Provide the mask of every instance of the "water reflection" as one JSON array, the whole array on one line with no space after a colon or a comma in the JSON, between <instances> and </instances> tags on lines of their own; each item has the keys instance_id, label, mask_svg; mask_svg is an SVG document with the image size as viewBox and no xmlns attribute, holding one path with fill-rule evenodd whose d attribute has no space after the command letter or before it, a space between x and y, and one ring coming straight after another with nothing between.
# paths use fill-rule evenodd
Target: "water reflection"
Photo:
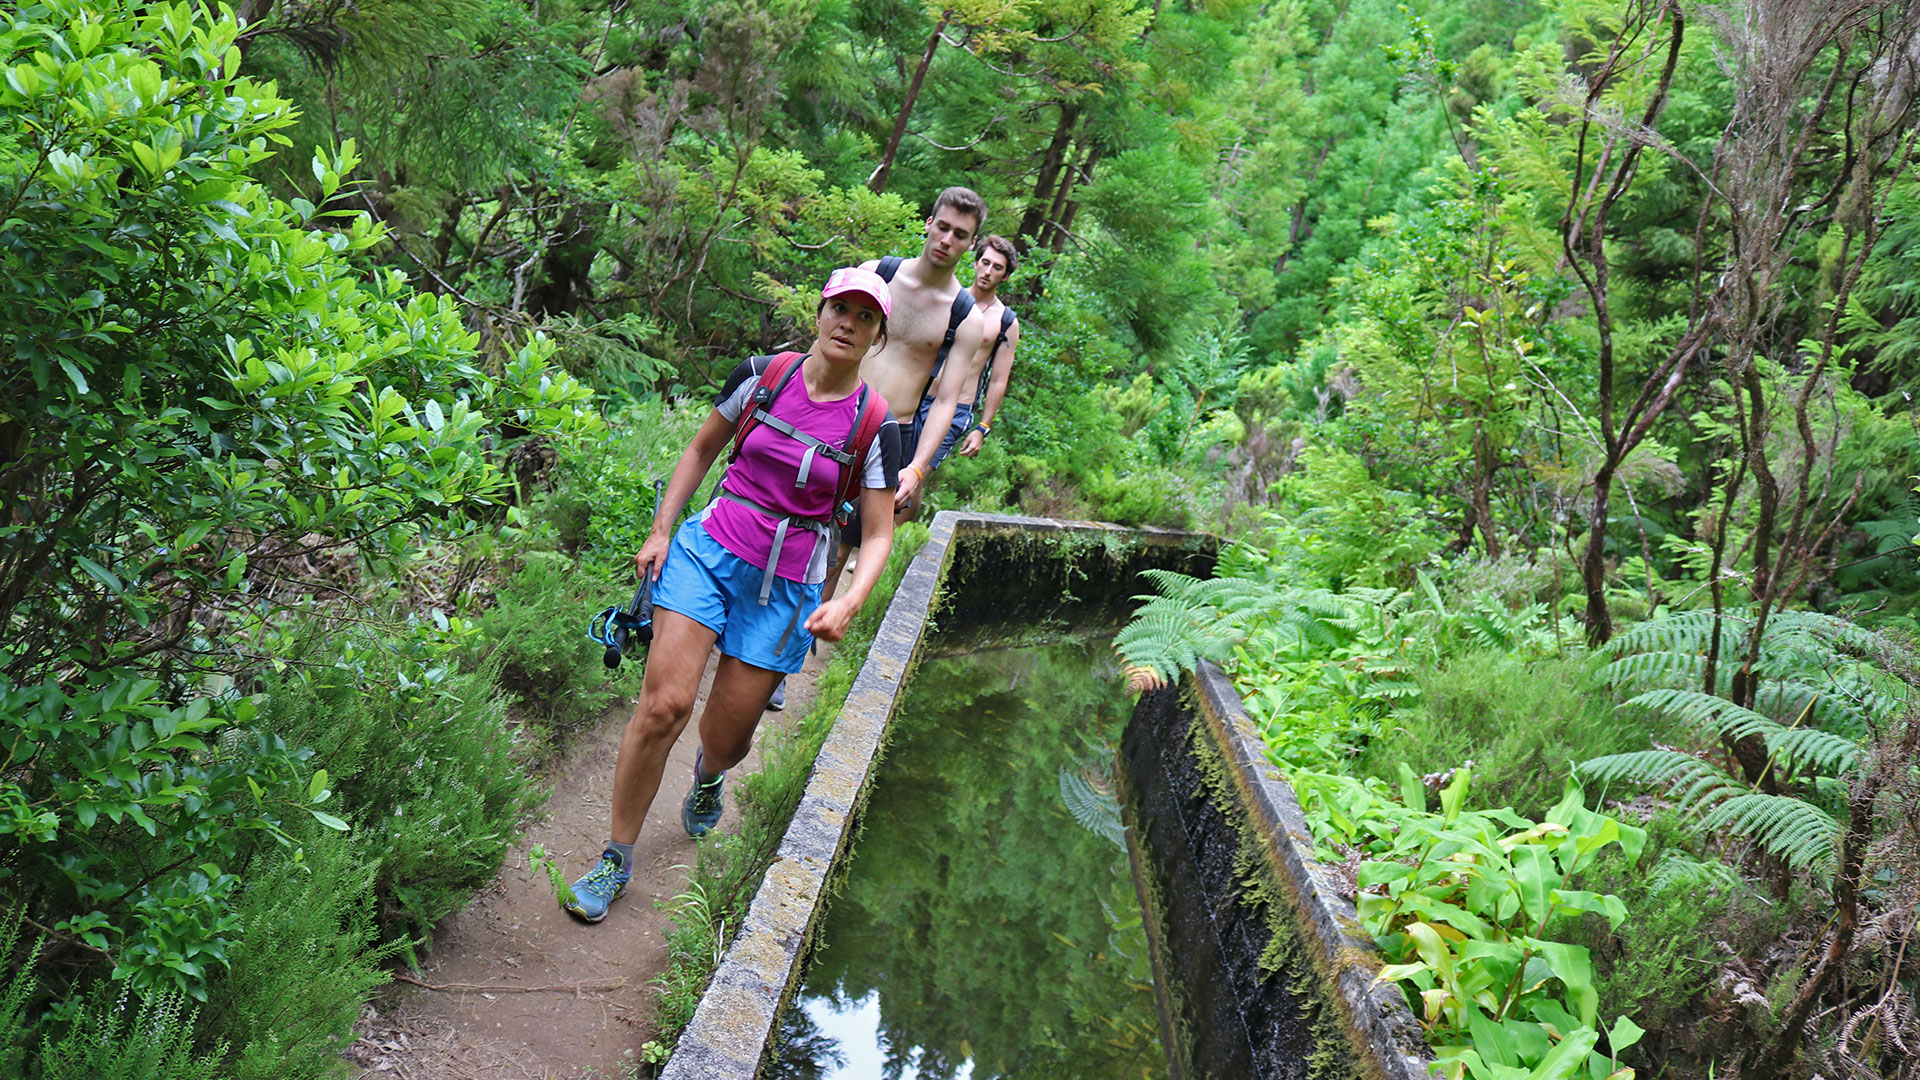
<instances>
[{"instance_id":1,"label":"water reflection","mask_svg":"<svg viewBox=\"0 0 1920 1080\"><path fill-rule=\"evenodd\" d=\"M992 1080L996 1078L1157 1078L1164 1075L1145 943L1111 795L1112 748L1130 708L1105 643L1083 642L930 661L917 670L875 781L844 887L826 912L819 947L797 1002L783 1020L784 1050L768 1075L786 1080Z\"/></svg>"}]
</instances>

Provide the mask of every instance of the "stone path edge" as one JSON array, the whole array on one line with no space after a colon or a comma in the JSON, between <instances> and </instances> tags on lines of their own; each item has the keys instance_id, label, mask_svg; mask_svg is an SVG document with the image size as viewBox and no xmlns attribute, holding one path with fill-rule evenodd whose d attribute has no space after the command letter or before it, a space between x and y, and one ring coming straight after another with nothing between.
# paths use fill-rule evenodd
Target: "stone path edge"
<instances>
[{"instance_id":1,"label":"stone path edge","mask_svg":"<svg viewBox=\"0 0 1920 1080\"><path fill-rule=\"evenodd\" d=\"M1137 537L1147 543L1187 540L1197 534L1152 528L1039 518L944 511L935 515L928 539L901 580L867 657L821 750L800 803L741 926L662 1073L662 1080L753 1080L774 1036L779 1013L799 983L803 958L834 862L845 849L900 689L913 665L959 536L1017 532Z\"/></svg>"},{"instance_id":2,"label":"stone path edge","mask_svg":"<svg viewBox=\"0 0 1920 1080\"><path fill-rule=\"evenodd\" d=\"M1372 941L1359 924L1356 905L1337 892L1325 867L1314 858L1314 846L1303 811L1292 788L1265 757L1264 742L1227 676L1211 662L1202 661L1192 680L1198 688L1197 705L1230 770L1243 807L1267 842L1261 846L1293 909L1294 920L1346 1024L1356 1057L1369 1080L1430 1080L1431 1051L1412 1012L1393 988L1373 983L1382 962Z\"/></svg>"}]
</instances>

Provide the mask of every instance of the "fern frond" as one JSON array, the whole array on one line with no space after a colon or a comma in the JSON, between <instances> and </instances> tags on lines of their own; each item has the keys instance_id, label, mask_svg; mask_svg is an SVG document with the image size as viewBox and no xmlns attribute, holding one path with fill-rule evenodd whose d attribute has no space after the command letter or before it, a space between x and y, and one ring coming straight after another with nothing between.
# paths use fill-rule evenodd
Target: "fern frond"
<instances>
[{"instance_id":1,"label":"fern frond","mask_svg":"<svg viewBox=\"0 0 1920 1080\"><path fill-rule=\"evenodd\" d=\"M1143 612L1115 637L1114 647L1127 664L1151 668L1170 681L1178 679L1182 673L1193 670L1201 659L1222 660L1230 647L1231 639L1208 624L1173 612Z\"/></svg>"},{"instance_id":2,"label":"fern frond","mask_svg":"<svg viewBox=\"0 0 1920 1080\"><path fill-rule=\"evenodd\" d=\"M1743 884L1736 869L1718 860L1702 861L1669 850L1662 855L1648 879L1649 890L1655 894L1678 888L1693 890L1704 888L1716 888L1730 892L1740 889Z\"/></svg>"},{"instance_id":3,"label":"fern frond","mask_svg":"<svg viewBox=\"0 0 1920 1080\"><path fill-rule=\"evenodd\" d=\"M1712 639L1714 619L1712 611L1694 611L1681 613L1639 624L1618 635L1602 648L1602 654L1617 657L1639 652L1656 652L1706 654ZM1750 618L1729 611L1724 618L1722 635L1723 647L1753 622Z\"/></svg>"},{"instance_id":4,"label":"fern frond","mask_svg":"<svg viewBox=\"0 0 1920 1080\"><path fill-rule=\"evenodd\" d=\"M1714 804L1743 790L1730 776L1708 763L1681 752L1669 750L1648 750L1599 757L1580 762L1574 770L1581 779L1605 783L1619 781L1648 786L1665 786L1673 790L1683 810Z\"/></svg>"},{"instance_id":5,"label":"fern frond","mask_svg":"<svg viewBox=\"0 0 1920 1080\"><path fill-rule=\"evenodd\" d=\"M1124 827L1118 802L1113 796L1098 791L1085 777L1070 769L1062 768L1059 774L1061 798L1072 817L1082 827L1124 849L1125 845Z\"/></svg>"},{"instance_id":6,"label":"fern frond","mask_svg":"<svg viewBox=\"0 0 1920 1080\"><path fill-rule=\"evenodd\" d=\"M1638 687L1699 685L1704 675L1704 658L1698 655L1670 652L1640 652L1621 657L1608 664L1602 671L1602 677L1607 684L1616 687Z\"/></svg>"},{"instance_id":7,"label":"fern frond","mask_svg":"<svg viewBox=\"0 0 1920 1080\"><path fill-rule=\"evenodd\" d=\"M1891 647L1892 643L1881 634L1840 617L1819 612L1789 609L1776 612L1770 620L1763 647L1770 647L1777 641L1783 642L1795 638L1803 638L1822 647L1822 651L1831 653L1836 645L1860 656L1873 656Z\"/></svg>"},{"instance_id":8,"label":"fern frond","mask_svg":"<svg viewBox=\"0 0 1920 1080\"><path fill-rule=\"evenodd\" d=\"M1737 705L1722 698L1694 690L1660 689L1641 694L1622 704L1621 709L1640 708L1665 714L1697 727L1714 731L1727 739L1740 739L1752 736L1768 737L1784 729L1782 725L1763 714Z\"/></svg>"},{"instance_id":9,"label":"fern frond","mask_svg":"<svg viewBox=\"0 0 1920 1080\"><path fill-rule=\"evenodd\" d=\"M1816 729L1802 727L1784 730L1766 739L1769 753L1785 757L1796 763L1808 764L1832 774L1841 775L1851 772L1858 767L1860 748L1856 741L1843 735Z\"/></svg>"},{"instance_id":10,"label":"fern frond","mask_svg":"<svg viewBox=\"0 0 1920 1080\"><path fill-rule=\"evenodd\" d=\"M1834 844L1840 832L1840 823L1824 811L1797 798L1750 792L1721 802L1702 821L1706 829L1725 828L1733 832L1751 837L1767 851L1795 868L1826 872L1831 870L1834 860Z\"/></svg>"}]
</instances>

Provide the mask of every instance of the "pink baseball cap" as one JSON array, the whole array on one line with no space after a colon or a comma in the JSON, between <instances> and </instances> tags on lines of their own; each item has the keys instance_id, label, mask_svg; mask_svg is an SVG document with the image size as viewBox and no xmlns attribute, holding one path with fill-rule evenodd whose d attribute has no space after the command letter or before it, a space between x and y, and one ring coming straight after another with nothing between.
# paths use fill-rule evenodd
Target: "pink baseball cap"
<instances>
[{"instance_id":1,"label":"pink baseball cap","mask_svg":"<svg viewBox=\"0 0 1920 1080\"><path fill-rule=\"evenodd\" d=\"M891 296L887 282L874 271L858 267L844 267L833 271L821 293L823 299L851 292L864 294L874 301L886 317L891 315Z\"/></svg>"}]
</instances>

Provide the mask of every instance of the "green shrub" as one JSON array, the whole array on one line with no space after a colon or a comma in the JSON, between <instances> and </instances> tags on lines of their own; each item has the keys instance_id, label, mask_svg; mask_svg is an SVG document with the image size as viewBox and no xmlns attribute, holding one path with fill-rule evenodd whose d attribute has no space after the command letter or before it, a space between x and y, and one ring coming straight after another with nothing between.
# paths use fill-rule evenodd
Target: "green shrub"
<instances>
[{"instance_id":1,"label":"green shrub","mask_svg":"<svg viewBox=\"0 0 1920 1080\"><path fill-rule=\"evenodd\" d=\"M100 981L87 994L74 998L79 1005L59 1036L49 1035L41 1044L36 1068L27 1073L38 1080L214 1080L219 1076L225 1045L217 1045L197 1055L192 1048L194 1014L183 994L164 990L136 1000L127 984Z\"/></svg>"},{"instance_id":2,"label":"green shrub","mask_svg":"<svg viewBox=\"0 0 1920 1080\"><path fill-rule=\"evenodd\" d=\"M604 647L586 637L587 620L596 612L616 604L626 607L636 586L631 572L622 580L556 552L535 550L524 553L520 570L502 582L493 605L477 619L478 634L467 644L465 664L471 671L498 670L500 683L525 711L519 719L536 721L548 735L563 735L594 721L611 705L636 691L641 665L636 657L612 674L603 665Z\"/></svg>"},{"instance_id":3,"label":"green shrub","mask_svg":"<svg viewBox=\"0 0 1920 1080\"><path fill-rule=\"evenodd\" d=\"M1470 760L1474 763L1476 799L1486 806L1509 806L1524 816L1536 818L1558 799L1572 762L1593 756L1647 746L1648 733L1615 722L1609 692L1589 675L1581 660L1563 657L1528 660L1497 652L1479 652L1451 659L1442 667L1417 671L1424 709L1400 712L1397 729L1372 741L1355 763L1355 771L1391 780L1402 761L1421 774L1439 773Z\"/></svg>"},{"instance_id":4,"label":"green shrub","mask_svg":"<svg viewBox=\"0 0 1920 1080\"><path fill-rule=\"evenodd\" d=\"M312 748L315 761L328 769L339 798L337 812L354 823L355 855L373 871L381 936L424 934L496 871L512 839L515 823L538 801L506 721L504 700L494 692L495 670L456 671L452 635L465 629L455 624L448 635L421 628L412 636L376 640L354 632L305 650L290 641L285 647L300 663L288 667L268 688L262 721L292 744Z\"/></svg>"},{"instance_id":5,"label":"green shrub","mask_svg":"<svg viewBox=\"0 0 1920 1080\"><path fill-rule=\"evenodd\" d=\"M361 859L354 840L314 825L306 827L298 857L282 848L263 851L243 874L246 884L237 907L242 932L225 975L209 982L209 1002L200 1019L199 1040L218 1039L237 1048L225 1067L227 1080L297 1080L339 1076L345 1067L339 1056L370 989L388 981L378 964L399 949L398 943L376 947L373 887L377 866Z\"/></svg>"},{"instance_id":6,"label":"green shrub","mask_svg":"<svg viewBox=\"0 0 1920 1080\"><path fill-rule=\"evenodd\" d=\"M631 577L631 561L653 524L654 480L665 480L713 406L707 397L671 401L649 400L626 405L609 419L607 432L564 441L551 479L552 489L535 502L532 517L551 526L561 551L582 556L599 570L625 580Z\"/></svg>"},{"instance_id":7,"label":"green shrub","mask_svg":"<svg viewBox=\"0 0 1920 1080\"><path fill-rule=\"evenodd\" d=\"M1683 815L1668 808L1647 821L1648 845L1637 866L1611 853L1596 861L1577 884L1581 888L1618 894L1632 916L1615 928L1598 918L1587 918L1569 934L1569 941L1588 947L1596 961L1596 987L1604 1000L1631 1001L1637 1021L1650 1031L1648 1055L1677 1072L1683 1068L1682 1056L1694 1063L1730 1056L1728 1047L1714 1045L1728 1034L1693 1022L1717 987L1712 975L1728 956L1763 956L1776 945L1794 917L1788 906L1770 903L1754 891L1731 866L1695 857L1703 838Z\"/></svg>"}]
</instances>

